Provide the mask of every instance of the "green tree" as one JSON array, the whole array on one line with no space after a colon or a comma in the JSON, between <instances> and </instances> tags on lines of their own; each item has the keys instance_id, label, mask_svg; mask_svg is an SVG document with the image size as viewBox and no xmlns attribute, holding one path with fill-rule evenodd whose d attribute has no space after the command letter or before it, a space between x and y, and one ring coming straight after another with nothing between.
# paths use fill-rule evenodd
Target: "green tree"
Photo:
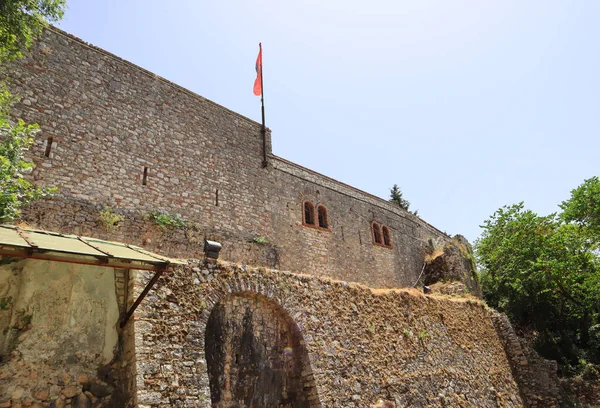
<instances>
[{"instance_id":1,"label":"green tree","mask_svg":"<svg viewBox=\"0 0 600 408\"><path fill-rule=\"evenodd\" d=\"M596 238L600 238L600 177L594 177L585 180L583 184L571 191L571 198L559 205L563 211L561 215L566 222L572 222L577 224L584 228L588 229Z\"/></svg>"},{"instance_id":2,"label":"green tree","mask_svg":"<svg viewBox=\"0 0 600 408\"><path fill-rule=\"evenodd\" d=\"M600 364L600 356L590 346L590 328L600 322L599 310L600 306L600 264L598 256L598 241L590 239L591 230L588 224L581 223L569 210L580 207L580 191L589 191L598 179L590 179L572 192L571 198L560 205L564 213L541 216L524 208L523 203L503 207L498 210L484 223L482 236L476 241L475 250L479 265L484 297L489 304L505 312L517 327L536 334L535 345L543 356L558 360L565 371L578 364L580 358L586 358ZM594 206L600 205L600 196L585 195L587 204Z\"/></svg>"},{"instance_id":3,"label":"green tree","mask_svg":"<svg viewBox=\"0 0 600 408\"><path fill-rule=\"evenodd\" d=\"M4 83L0 83L0 222L12 221L20 216L22 206L53 191L53 190L37 188L24 178L25 173L32 169L33 164L24 160L23 155L33 142L33 135L38 125L27 125L21 120L12 121L9 115L12 98ZM63 14L65 6L65 0L0 0L0 64L4 64L21 57L48 23L59 20Z\"/></svg>"},{"instance_id":4,"label":"green tree","mask_svg":"<svg viewBox=\"0 0 600 408\"><path fill-rule=\"evenodd\" d=\"M48 22L56 22L62 18L67 0L0 0L0 62L8 62L18 58L22 57L24 51L28 49L32 44L35 38L39 36Z\"/></svg>"},{"instance_id":5,"label":"green tree","mask_svg":"<svg viewBox=\"0 0 600 408\"><path fill-rule=\"evenodd\" d=\"M33 142L32 134L37 129L37 125L26 125L21 119L14 125L10 124L8 120L0 118L0 223L10 222L19 217L21 212L21 207L34 200L51 193L55 189L42 189L34 186L24 178L24 174L32 169L33 163L28 162L23 159L23 154Z\"/></svg>"},{"instance_id":6,"label":"green tree","mask_svg":"<svg viewBox=\"0 0 600 408\"><path fill-rule=\"evenodd\" d=\"M409 201L403 198L403 195L400 189L397 184L393 184L395 185L390 189L390 197L389 201L398 205L399 207L405 209L403 210L408 210L410 205Z\"/></svg>"}]
</instances>

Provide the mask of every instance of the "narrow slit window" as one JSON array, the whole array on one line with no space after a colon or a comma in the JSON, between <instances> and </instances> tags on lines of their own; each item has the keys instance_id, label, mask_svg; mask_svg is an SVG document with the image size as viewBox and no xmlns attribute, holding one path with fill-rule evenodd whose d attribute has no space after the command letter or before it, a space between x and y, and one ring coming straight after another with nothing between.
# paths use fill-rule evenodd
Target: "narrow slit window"
<instances>
[{"instance_id":1,"label":"narrow slit window","mask_svg":"<svg viewBox=\"0 0 600 408\"><path fill-rule=\"evenodd\" d=\"M53 137L51 136L49 137L48 137L46 146L45 151L45 157L50 157L51 149L52 149Z\"/></svg>"},{"instance_id":2,"label":"narrow slit window","mask_svg":"<svg viewBox=\"0 0 600 408\"><path fill-rule=\"evenodd\" d=\"M219 189L216 189L215 196L215 206L219 206Z\"/></svg>"},{"instance_id":3,"label":"narrow slit window","mask_svg":"<svg viewBox=\"0 0 600 408\"><path fill-rule=\"evenodd\" d=\"M315 225L314 211L314 207L313 204L308 201L304 203L304 223L307 225Z\"/></svg>"},{"instance_id":4,"label":"narrow slit window","mask_svg":"<svg viewBox=\"0 0 600 408\"><path fill-rule=\"evenodd\" d=\"M142 183L142 185L147 185L148 171L149 170L148 167L144 167Z\"/></svg>"},{"instance_id":5,"label":"narrow slit window","mask_svg":"<svg viewBox=\"0 0 600 408\"><path fill-rule=\"evenodd\" d=\"M327 211L325 207L321 205L320 204L317 208L318 216L319 227L322 228L327 229L328 227Z\"/></svg>"},{"instance_id":6,"label":"narrow slit window","mask_svg":"<svg viewBox=\"0 0 600 408\"><path fill-rule=\"evenodd\" d=\"M388 228L385 226L382 227L383 242L385 246L391 246L390 232Z\"/></svg>"},{"instance_id":7,"label":"narrow slit window","mask_svg":"<svg viewBox=\"0 0 600 408\"><path fill-rule=\"evenodd\" d=\"M380 244L382 243L381 236L380 226L376 223L373 223L372 225L373 239L375 243Z\"/></svg>"}]
</instances>

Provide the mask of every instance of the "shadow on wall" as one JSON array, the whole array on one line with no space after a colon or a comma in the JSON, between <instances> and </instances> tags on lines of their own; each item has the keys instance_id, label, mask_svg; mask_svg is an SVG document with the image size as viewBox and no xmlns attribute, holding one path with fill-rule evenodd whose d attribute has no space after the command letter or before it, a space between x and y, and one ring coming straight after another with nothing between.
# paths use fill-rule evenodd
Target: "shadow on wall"
<instances>
[{"instance_id":1,"label":"shadow on wall","mask_svg":"<svg viewBox=\"0 0 600 408\"><path fill-rule=\"evenodd\" d=\"M261 295L253 293L239 293L226 298L213 307L206 327L205 338L205 350L209 379L212 405L222 407L320 407L318 395L303 338L298 327L284 310L274 302Z\"/></svg>"},{"instance_id":2,"label":"shadow on wall","mask_svg":"<svg viewBox=\"0 0 600 408\"><path fill-rule=\"evenodd\" d=\"M40 260L20 260L16 258L0 257L0 407L13 406L59 406L67 398L72 399L72 406L116 406L120 407L112 378L112 364L117 356L119 335L117 328L119 309L116 291L115 269L106 267L63 263Z\"/></svg>"}]
</instances>

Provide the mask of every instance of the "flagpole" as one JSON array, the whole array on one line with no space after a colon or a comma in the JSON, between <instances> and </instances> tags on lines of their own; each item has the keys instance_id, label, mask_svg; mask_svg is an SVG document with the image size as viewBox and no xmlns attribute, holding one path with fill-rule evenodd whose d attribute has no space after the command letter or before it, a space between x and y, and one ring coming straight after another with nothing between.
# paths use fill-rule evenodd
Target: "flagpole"
<instances>
[{"instance_id":1,"label":"flagpole","mask_svg":"<svg viewBox=\"0 0 600 408\"><path fill-rule=\"evenodd\" d=\"M266 131L265 118L264 95L264 86L263 75L262 52L262 43L259 43L259 47L261 55L260 79L261 81L261 104L262 126L261 131L263 139L263 160L262 164L263 168L266 168L268 164L267 159L267 148Z\"/></svg>"}]
</instances>

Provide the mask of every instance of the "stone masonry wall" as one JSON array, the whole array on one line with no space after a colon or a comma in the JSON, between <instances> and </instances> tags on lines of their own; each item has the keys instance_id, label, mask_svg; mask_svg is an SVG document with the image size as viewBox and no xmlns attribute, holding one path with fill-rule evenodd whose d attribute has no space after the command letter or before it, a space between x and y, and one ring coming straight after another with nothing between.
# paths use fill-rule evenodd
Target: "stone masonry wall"
<instances>
[{"instance_id":1,"label":"stone masonry wall","mask_svg":"<svg viewBox=\"0 0 600 408\"><path fill-rule=\"evenodd\" d=\"M221 408L256 407L294 407L303 408L320 406L316 387L304 341L298 327L284 309L261 294L240 293L228 297L215 305L208 320L205 333L205 354L210 385L212 404Z\"/></svg>"},{"instance_id":2,"label":"stone masonry wall","mask_svg":"<svg viewBox=\"0 0 600 408\"><path fill-rule=\"evenodd\" d=\"M54 28L49 28L30 55L6 69L11 91L20 99L12 111L15 116L40 125L41 131L28 157L37 164L31 178L39 185L59 187L53 200L36 202L25 212L25 221L40 228L117 240L140 245L165 254L189 258L201 255L203 238L215 238L224 244L222 257L233 261L267 266L387 287L408 286L413 284L421 270L428 238L447 239L442 233L415 216L383 200L272 155L269 131L267 146L270 164L266 169L262 167L263 146L259 124ZM327 206L330 227L328 231L302 226L302 204L304 200ZM147 219L152 210L181 216L188 224L165 232ZM389 227L392 240L392 248L373 245L370 226L373 220ZM99 213L105 205L126 217L117 228L108 232L99 221Z\"/></svg>"},{"instance_id":3,"label":"stone masonry wall","mask_svg":"<svg viewBox=\"0 0 600 408\"><path fill-rule=\"evenodd\" d=\"M520 387L522 397L528 407L539 407L550 408L560 406L561 401L559 380L557 374L557 362L543 359L530 347L522 342L516 334L506 315L493 311L491 314L494 325L501 340L512 368L513 375Z\"/></svg>"},{"instance_id":4,"label":"stone masonry wall","mask_svg":"<svg viewBox=\"0 0 600 408\"><path fill-rule=\"evenodd\" d=\"M313 378L319 400L313 398L308 406L341 407L368 407L380 400L393 401L401 407L435 407L450 406L473 407L523 407L506 355L486 308L476 301L460 301L423 295L413 290L374 290L363 286L313 277L225 263L206 265L191 262L189 266L178 268L162 277L135 314L137 377L137 396L140 407L211 407L211 399L207 360L218 358L220 353L207 355L204 348L207 323L215 310L235 306L236 298L249 299L256 296L279 306L298 328L298 340L303 342L308 358L306 374ZM254 318L252 337L260 342L262 332L271 326L258 324ZM140 291L151 276L141 271L136 278L136 291ZM295 353L295 349L282 349L274 341L272 353ZM234 394L239 391L232 382L229 391ZM224 349L237 347L226 340Z\"/></svg>"}]
</instances>

